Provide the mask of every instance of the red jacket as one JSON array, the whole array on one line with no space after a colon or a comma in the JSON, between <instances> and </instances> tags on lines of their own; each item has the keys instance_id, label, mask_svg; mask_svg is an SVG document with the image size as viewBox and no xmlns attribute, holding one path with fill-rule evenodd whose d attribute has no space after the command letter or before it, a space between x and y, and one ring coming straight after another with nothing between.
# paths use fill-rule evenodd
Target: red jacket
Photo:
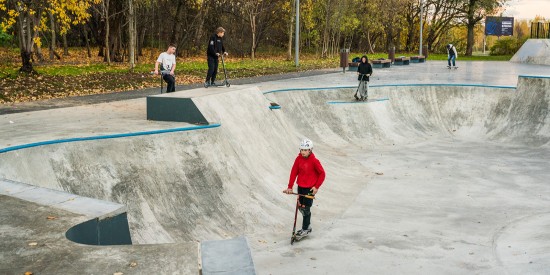
<instances>
[{"instance_id":1,"label":"red jacket","mask_svg":"<svg viewBox=\"0 0 550 275\"><path fill-rule=\"evenodd\" d=\"M325 172L320 162L312 152L307 158L302 157L300 153L295 160L295 161L291 170L288 188L292 190L292 188L297 176L297 183L299 187L306 188L310 188L315 187L318 189L322 184L325 178Z\"/></svg>"}]
</instances>

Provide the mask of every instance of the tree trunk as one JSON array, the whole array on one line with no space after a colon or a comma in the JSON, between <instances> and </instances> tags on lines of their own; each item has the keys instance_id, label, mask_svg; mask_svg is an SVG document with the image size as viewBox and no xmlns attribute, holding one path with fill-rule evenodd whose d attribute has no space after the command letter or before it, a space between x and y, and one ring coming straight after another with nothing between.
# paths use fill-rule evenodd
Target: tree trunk
<instances>
[{"instance_id":1,"label":"tree trunk","mask_svg":"<svg viewBox=\"0 0 550 275\"><path fill-rule=\"evenodd\" d=\"M177 4L175 16L173 20L173 25L172 32L171 34L169 43L176 43L177 39L180 35L181 24L181 20L182 16L180 14L185 2L184 0L179 0Z\"/></svg>"},{"instance_id":2,"label":"tree trunk","mask_svg":"<svg viewBox=\"0 0 550 275\"><path fill-rule=\"evenodd\" d=\"M290 11L290 15L288 29L288 35L287 54L287 59L288 61L292 60L292 42L293 34L294 18L295 16L292 11L293 11L293 8L291 8ZM293 2L292 0L291 6L294 7L295 5L295 1L297 0L294 0Z\"/></svg>"},{"instance_id":3,"label":"tree trunk","mask_svg":"<svg viewBox=\"0 0 550 275\"><path fill-rule=\"evenodd\" d=\"M137 56L143 56L143 52L142 50L144 45L145 37L147 30L145 27L141 29L137 44ZM137 57L136 60L138 59Z\"/></svg>"},{"instance_id":4,"label":"tree trunk","mask_svg":"<svg viewBox=\"0 0 550 275\"><path fill-rule=\"evenodd\" d=\"M64 56L68 56L70 55L68 49L68 43L66 34L65 32L62 36L63 43L63 47L64 49L63 54Z\"/></svg>"},{"instance_id":5,"label":"tree trunk","mask_svg":"<svg viewBox=\"0 0 550 275\"><path fill-rule=\"evenodd\" d=\"M256 15L251 12L250 17L250 23L252 36L251 51L251 59L254 60L255 60L256 33Z\"/></svg>"},{"instance_id":6,"label":"tree trunk","mask_svg":"<svg viewBox=\"0 0 550 275\"><path fill-rule=\"evenodd\" d=\"M468 56L472 56L473 50L473 46L475 42L474 39L474 33L475 23L470 23L470 20L467 26L468 30L467 35L467 46L465 55Z\"/></svg>"},{"instance_id":7,"label":"tree trunk","mask_svg":"<svg viewBox=\"0 0 550 275\"><path fill-rule=\"evenodd\" d=\"M327 56L329 48L329 38L330 40L329 34L330 14L330 0L326 0L325 17L325 24L323 34L323 40L321 57L323 58L327 58L329 56Z\"/></svg>"},{"instance_id":8,"label":"tree trunk","mask_svg":"<svg viewBox=\"0 0 550 275\"><path fill-rule=\"evenodd\" d=\"M109 1L111 0L104 0L104 8L105 28L105 57L108 65L111 65L110 53L109 32Z\"/></svg>"},{"instance_id":9,"label":"tree trunk","mask_svg":"<svg viewBox=\"0 0 550 275\"><path fill-rule=\"evenodd\" d=\"M17 24L18 32L17 32L20 44L20 53L22 62L22 66L19 70L20 73L33 74L37 73L33 70L32 58L33 42L33 38L34 34L32 32L33 28L31 24L31 20L32 20L28 14L21 12L18 17Z\"/></svg>"},{"instance_id":10,"label":"tree trunk","mask_svg":"<svg viewBox=\"0 0 550 275\"><path fill-rule=\"evenodd\" d=\"M371 41L370 33L367 29L367 37L368 51L369 53L374 54L374 52Z\"/></svg>"},{"instance_id":11,"label":"tree trunk","mask_svg":"<svg viewBox=\"0 0 550 275\"><path fill-rule=\"evenodd\" d=\"M128 0L128 13L129 43L129 58L130 68L131 72L133 72L135 67L135 52L136 38L135 19L135 15L134 11L133 0Z\"/></svg>"},{"instance_id":12,"label":"tree trunk","mask_svg":"<svg viewBox=\"0 0 550 275\"><path fill-rule=\"evenodd\" d=\"M469 0L468 4L467 17L467 44L465 56L472 56L473 47L474 41L474 30L476 22L475 19L475 10L476 0Z\"/></svg>"},{"instance_id":13,"label":"tree trunk","mask_svg":"<svg viewBox=\"0 0 550 275\"><path fill-rule=\"evenodd\" d=\"M48 13L50 20L51 35L50 48L49 59L52 60L54 59L54 56L59 56L55 53L56 45L56 40L55 21L52 12L48 12Z\"/></svg>"},{"instance_id":14,"label":"tree trunk","mask_svg":"<svg viewBox=\"0 0 550 275\"><path fill-rule=\"evenodd\" d=\"M200 49L203 43L203 38L202 40L205 19L208 14L208 5L209 1L202 1L202 4L200 9L198 21L194 36L194 41L195 49L198 50Z\"/></svg>"},{"instance_id":15,"label":"tree trunk","mask_svg":"<svg viewBox=\"0 0 550 275\"><path fill-rule=\"evenodd\" d=\"M19 70L20 73L35 74L36 72L34 71L31 59L32 55L32 52L29 52L22 50L21 49L22 66Z\"/></svg>"},{"instance_id":16,"label":"tree trunk","mask_svg":"<svg viewBox=\"0 0 550 275\"><path fill-rule=\"evenodd\" d=\"M87 57L90 58L91 58L91 51L89 42L88 33L86 26L84 25L82 30L84 35L85 43L87 51Z\"/></svg>"},{"instance_id":17,"label":"tree trunk","mask_svg":"<svg viewBox=\"0 0 550 275\"><path fill-rule=\"evenodd\" d=\"M34 56L36 56L37 60L40 62L44 61L44 59L41 48L36 44L34 44Z\"/></svg>"}]
</instances>

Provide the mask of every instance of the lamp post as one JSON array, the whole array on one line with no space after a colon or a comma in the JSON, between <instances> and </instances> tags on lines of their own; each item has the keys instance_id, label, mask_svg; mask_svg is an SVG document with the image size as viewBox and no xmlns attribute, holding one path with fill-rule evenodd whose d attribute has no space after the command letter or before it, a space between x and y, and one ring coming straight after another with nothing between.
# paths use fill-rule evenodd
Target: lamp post
<instances>
[{"instance_id":1,"label":"lamp post","mask_svg":"<svg viewBox=\"0 0 550 275\"><path fill-rule=\"evenodd\" d=\"M423 0L420 0L420 37L419 46L419 55L422 56L422 48L423 40L422 42L423 36Z\"/></svg>"},{"instance_id":2,"label":"lamp post","mask_svg":"<svg viewBox=\"0 0 550 275\"><path fill-rule=\"evenodd\" d=\"M295 66L298 67L299 67L299 37L300 29L299 31L300 24L299 20L300 6L300 2L299 0L295 0L296 4L296 18L295 37Z\"/></svg>"}]
</instances>

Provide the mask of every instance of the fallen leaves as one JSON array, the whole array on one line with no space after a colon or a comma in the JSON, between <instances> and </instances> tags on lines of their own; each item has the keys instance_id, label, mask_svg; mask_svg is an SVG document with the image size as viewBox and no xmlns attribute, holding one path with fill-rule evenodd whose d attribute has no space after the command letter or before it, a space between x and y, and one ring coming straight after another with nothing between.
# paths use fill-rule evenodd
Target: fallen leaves
<instances>
[{"instance_id":1,"label":"fallen leaves","mask_svg":"<svg viewBox=\"0 0 550 275\"><path fill-rule=\"evenodd\" d=\"M54 220L58 218L54 216L47 216L47 220Z\"/></svg>"},{"instance_id":2,"label":"fallen leaves","mask_svg":"<svg viewBox=\"0 0 550 275\"><path fill-rule=\"evenodd\" d=\"M39 244L36 242L32 242L28 243L28 246L36 246Z\"/></svg>"},{"instance_id":3,"label":"fallen leaves","mask_svg":"<svg viewBox=\"0 0 550 275\"><path fill-rule=\"evenodd\" d=\"M76 76L55 76L43 75L40 77L27 76L21 75L15 78L6 78L0 79L0 88L3 92L0 95L0 103L12 103L25 102L57 98L64 98L68 97L117 92L155 87L160 87L160 79L145 73L96 73L94 74L84 74ZM182 85L196 83L200 83L204 80L201 77L189 75L176 75L177 85ZM162 84L166 87L165 83Z\"/></svg>"},{"instance_id":4,"label":"fallen leaves","mask_svg":"<svg viewBox=\"0 0 550 275\"><path fill-rule=\"evenodd\" d=\"M71 56L62 56L62 60L46 60L34 63L35 68L40 74L31 76L17 75L17 69L21 66L20 53L16 50L0 51L0 104L35 101L48 99L117 92L156 87L160 87L160 77L151 75L149 71L153 67L160 50L151 48L143 49L143 56L140 56L136 74L128 72L128 63L114 63L109 66L103 61L103 57L97 56L97 48L93 49L92 57L87 57L86 48L71 48ZM269 54L268 56L259 56L253 61L247 57L234 57L228 58L226 63L228 76L232 79L320 69L325 68L335 68L336 58L319 59L315 54L303 54L300 67L296 68L292 60L286 60L286 54L276 55ZM188 57L178 57L178 67L176 71L176 79L177 85L193 84L202 83L207 71L206 59L203 55ZM218 74L221 80L223 73L220 67Z\"/></svg>"}]
</instances>

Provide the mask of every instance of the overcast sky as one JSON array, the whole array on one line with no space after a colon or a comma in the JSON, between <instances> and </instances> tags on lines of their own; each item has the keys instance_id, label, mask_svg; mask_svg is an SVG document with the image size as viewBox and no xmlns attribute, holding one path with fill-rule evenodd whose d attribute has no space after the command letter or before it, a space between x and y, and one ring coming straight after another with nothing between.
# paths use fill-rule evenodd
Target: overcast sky
<instances>
[{"instance_id":1,"label":"overcast sky","mask_svg":"<svg viewBox=\"0 0 550 275\"><path fill-rule=\"evenodd\" d=\"M534 19L535 15L539 15L547 19L550 19L550 0L511 0L507 2L505 12L502 14L505 16L514 17L520 19Z\"/></svg>"}]
</instances>

